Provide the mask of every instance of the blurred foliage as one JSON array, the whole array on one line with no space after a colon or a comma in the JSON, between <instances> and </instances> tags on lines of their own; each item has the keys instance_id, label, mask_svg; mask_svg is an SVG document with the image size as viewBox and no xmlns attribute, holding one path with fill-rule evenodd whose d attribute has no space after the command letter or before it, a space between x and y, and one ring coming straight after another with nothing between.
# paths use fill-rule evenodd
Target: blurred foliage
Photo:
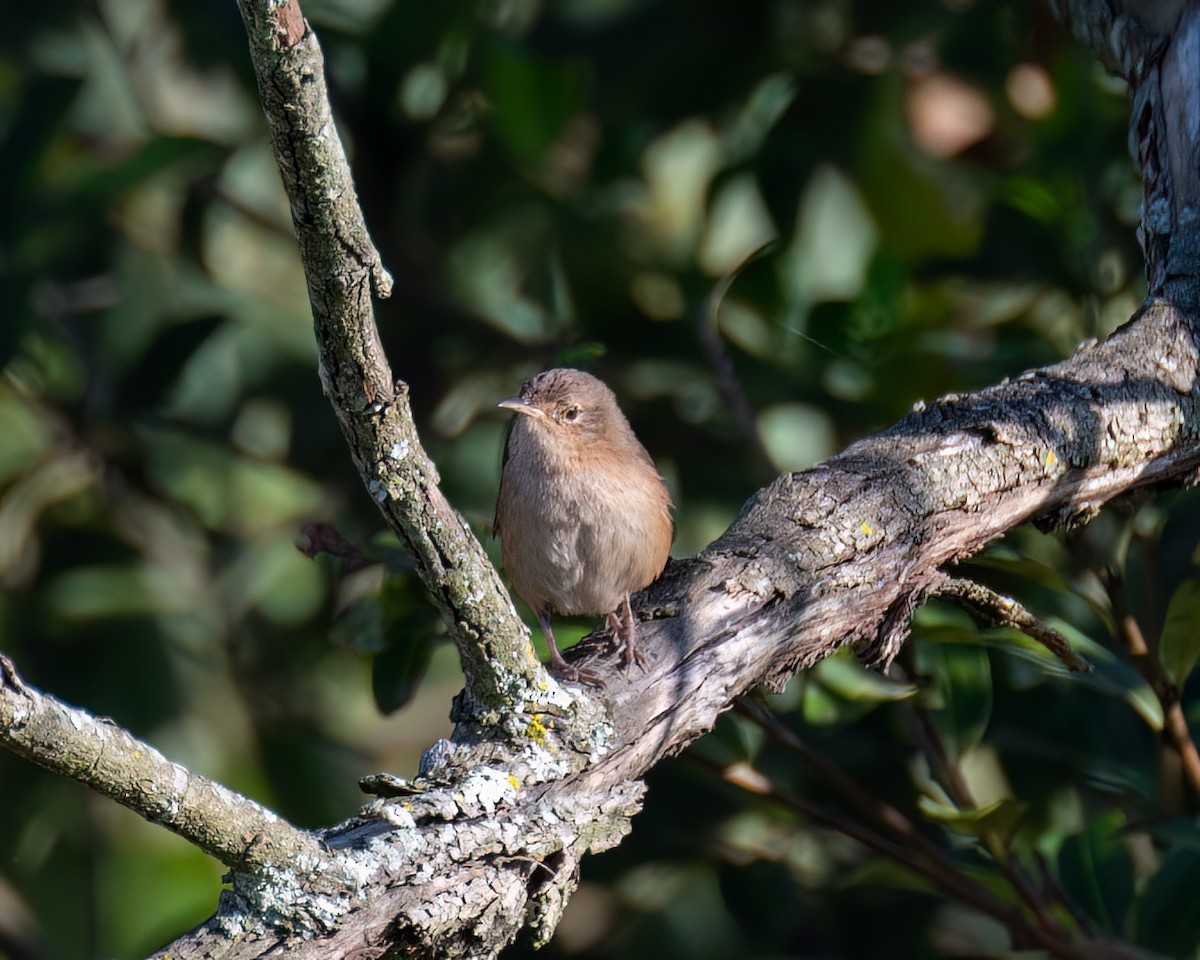
<instances>
[{"instance_id":1,"label":"blurred foliage","mask_svg":"<svg viewBox=\"0 0 1200 960\"><path fill-rule=\"evenodd\" d=\"M983 385L1057 358L1126 320L1143 296L1134 230L1141 191L1124 149L1128 98L1033 0L492 1L309 0L367 218L398 287L378 319L452 501L488 535L505 420L493 407L527 375L554 362L588 366L611 382L677 497L679 556L702 548L775 471L805 468L926 399ZM382 769L411 774L421 750L448 731L448 704L460 681L453 652L359 484L318 386L303 283L234 5L158 0L56 0L0 10L0 644L34 684L129 727L179 761L312 826L356 810L356 776ZM1000 955L1025 946L961 894L848 837L838 819L864 820L817 757L908 818L962 880L1018 905L1017 876L1055 924L1177 957L1197 957L1198 802L1161 730L1174 696L1195 725L1197 497L1179 493L1123 505L1071 536L1021 529L971 564L969 573L1014 596L1068 634L1097 672L1071 676L1039 646L938 603L921 610L902 660L886 679L839 654L798 678L770 706L812 756L738 715L652 776L648 804L625 845L586 864L582 885L546 957L908 958ZM55 957L137 956L205 917L215 904L221 870L186 844L78 787L0 754L0 931L23 928ZM1151 653L1130 657L1131 624ZM1152 671L1161 632L1166 680Z\"/></svg>"}]
</instances>

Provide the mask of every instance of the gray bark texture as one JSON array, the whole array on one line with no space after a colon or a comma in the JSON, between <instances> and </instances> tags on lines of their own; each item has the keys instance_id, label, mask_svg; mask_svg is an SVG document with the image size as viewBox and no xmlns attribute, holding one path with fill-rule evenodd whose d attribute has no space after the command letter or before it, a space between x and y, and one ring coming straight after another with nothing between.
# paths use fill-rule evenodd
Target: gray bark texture
<instances>
[{"instance_id":1,"label":"gray bark texture","mask_svg":"<svg viewBox=\"0 0 1200 960\"><path fill-rule=\"evenodd\" d=\"M418 569L452 626L467 680L455 707L456 732L429 749L415 781L389 783L390 796L372 801L352 821L312 834L282 825L265 856L249 856L238 798L201 814L192 793L162 781L154 803L108 791L143 814L199 842L233 868L232 882L212 919L162 950L157 957L493 957L522 931L539 943L549 938L575 886L583 856L619 844L640 806L645 772L711 728L719 714L758 685L776 686L845 644L856 644L869 661L887 665L902 646L913 610L927 597L952 588L947 568L1022 522L1068 525L1086 521L1111 499L1148 486L1191 484L1200 465L1197 305L1200 144L1200 8L1194 2L1152 7L1066 0L1052 4L1063 21L1133 88L1132 150L1145 178L1146 206L1142 230L1151 297L1133 318L1103 343L1085 343L1070 359L971 394L920 404L898 423L809 471L781 476L749 500L731 529L695 558L677 562L635 601L647 670L626 678L600 640L587 640L570 653L606 681L602 689L557 685L541 668L500 581L467 526L438 492L436 472L419 445L403 386L393 380L374 328L371 300L390 284L366 232L326 99L319 47L294 3L239 0L308 277L325 387L368 491L415 556ZM0 664L0 727L9 746L49 766L72 719L30 723L62 705L24 685L8 665ZM1099 956L1084 943L1042 942L1057 957ZM93 784L87 762L60 771ZM203 829L220 835L204 842L195 819L227 819ZM248 807L266 828L271 814Z\"/></svg>"}]
</instances>

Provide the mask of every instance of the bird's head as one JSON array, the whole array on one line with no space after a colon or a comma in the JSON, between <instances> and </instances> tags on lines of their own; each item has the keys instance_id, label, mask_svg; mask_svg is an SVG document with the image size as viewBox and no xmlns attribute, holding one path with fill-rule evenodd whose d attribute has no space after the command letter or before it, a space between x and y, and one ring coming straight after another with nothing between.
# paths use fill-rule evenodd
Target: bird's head
<instances>
[{"instance_id":1,"label":"bird's head","mask_svg":"<svg viewBox=\"0 0 1200 960\"><path fill-rule=\"evenodd\" d=\"M504 400L498 405L525 418L531 428L561 438L563 442L593 442L606 439L610 433L622 438L629 428L612 391L601 381L590 374L575 369L557 368L538 374L523 384L519 395Z\"/></svg>"}]
</instances>

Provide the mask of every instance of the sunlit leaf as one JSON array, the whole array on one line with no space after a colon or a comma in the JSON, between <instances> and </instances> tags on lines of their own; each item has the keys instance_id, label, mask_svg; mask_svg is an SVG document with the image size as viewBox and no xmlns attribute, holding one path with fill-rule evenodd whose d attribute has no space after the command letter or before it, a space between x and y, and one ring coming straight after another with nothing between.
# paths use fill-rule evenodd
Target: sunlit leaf
<instances>
[{"instance_id":1,"label":"sunlit leaf","mask_svg":"<svg viewBox=\"0 0 1200 960\"><path fill-rule=\"evenodd\" d=\"M979 837L997 837L1005 846L1009 843L1029 813L1030 805L1016 800L1002 799L982 806L966 809L950 807L936 803L927 797L921 797L917 802L922 813L931 819L941 823L957 833Z\"/></svg>"},{"instance_id":2,"label":"sunlit leaf","mask_svg":"<svg viewBox=\"0 0 1200 960\"><path fill-rule=\"evenodd\" d=\"M1200 579L1191 577L1181 583L1171 597L1159 641L1158 656L1167 675L1176 686L1182 687L1200 658Z\"/></svg>"},{"instance_id":3,"label":"sunlit leaf","mask_svg":"<svg viewBox=\"0 0 1200 960\"><path fill-rule=\"evenodd\" d=\"M898 683L865 666L847 649L823 660L812 670L812 678L836 695L852 701L885 702L907 698L915 695L916 687L911 684Z\"/></svg>"}]
</instances>

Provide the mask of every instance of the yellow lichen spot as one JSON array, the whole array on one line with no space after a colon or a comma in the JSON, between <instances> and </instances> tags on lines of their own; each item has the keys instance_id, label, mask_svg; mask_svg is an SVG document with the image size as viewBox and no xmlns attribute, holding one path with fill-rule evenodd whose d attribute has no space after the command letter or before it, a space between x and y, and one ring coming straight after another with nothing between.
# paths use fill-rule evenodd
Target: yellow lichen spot
<instances>
[{"instance_id":1,"label":"yellow lichen spot","mask_svg":"<svg viewBox=\"0 0 1200 960\"><path fill-rule=\"evenodd\" d=\"M143 755L141 749L135 749L132 754L132 758L136 760L141 759L142 755Z\"/></svg>"},{"instance_id":2,"label":"yellow lichen spot","mask_svg":"<svg viewBox=\"0 0 1200 960\"><path fill-rule=\"evenodd\" d=\"M875 532L872 526L868 523L864 521L860 525L860 529L863 534L867 536L872 536Z\"/></svg>"},{"instance_id":3,"label":"yellow lichen spot","mask_svg":"<svg viewBox=\"0 0 1200 960\"><path fill-rule=\"evenodd\" d=\"M526 729L526 735L531 739L540 743L546 738L547 730L539 715L534 715L530 720Z\"/></svg>"},{"instance_id":4,"label":"yellow lichen spot","mask_svg":"<svg viewBox=\"0 0 1200 960\"><path fill-rule=\"evenodd\" d=\"M1053 466L1057 461L1057 457L1054 451L1052 449L1047 452L1046 456L1045 461L1046 466Z\"/></svg>"},{"instance_id":5,"label":"yellow lichen spot","mask_svg":"<svg viewBox=\"0 0 1200 960\"><path fill-rule=\"evenodd\" d=\"M520 788L521 784L519 779L514 775L510 773L507 777L508 782L512 786L514 790Z\"/></svg>"}]
</instances>

